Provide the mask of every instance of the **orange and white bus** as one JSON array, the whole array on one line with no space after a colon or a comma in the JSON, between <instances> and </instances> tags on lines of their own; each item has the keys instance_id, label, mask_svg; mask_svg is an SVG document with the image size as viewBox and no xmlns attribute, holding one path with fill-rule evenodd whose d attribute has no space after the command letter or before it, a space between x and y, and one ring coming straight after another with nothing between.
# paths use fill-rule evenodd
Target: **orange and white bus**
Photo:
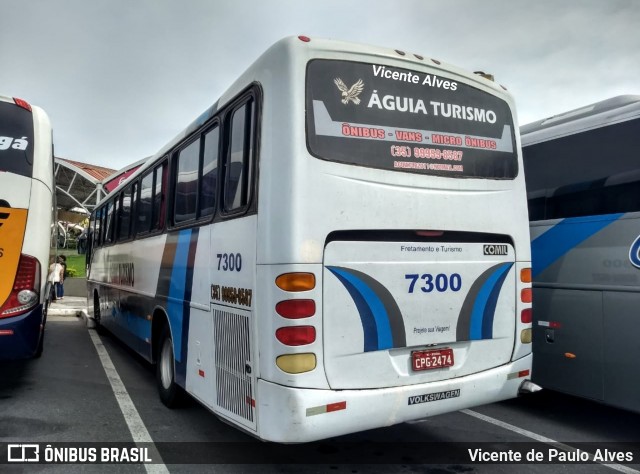
<instances>
[{"instance_id":1,"label":"orange and white bus","mask_svg":"<svg viewBox=\"0 0 640 474\"><path fill-rule=\"evenodd\" d=\"M50 291L47 280L49 263L51 226L54 221L55 209L55 188L54 184L52 130L48 116L43 110L20 99L0 96L0 360L27 358L40 355L43 347L44 331Z\"/></svg>"}]
</instances>

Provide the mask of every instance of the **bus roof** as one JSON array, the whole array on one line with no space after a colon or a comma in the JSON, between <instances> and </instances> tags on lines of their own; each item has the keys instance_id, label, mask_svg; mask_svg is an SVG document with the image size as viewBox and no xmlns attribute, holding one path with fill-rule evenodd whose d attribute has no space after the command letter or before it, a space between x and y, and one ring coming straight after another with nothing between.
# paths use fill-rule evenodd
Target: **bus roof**
<instances>
[{"instance_id":1,"label":"bus roof","mask_svg":"<svg viewBox=\"0 0 640 474\"><path fill-rule=\"evenodd\" d=\"M524 125L520 129L522 145L525 146L600 127L640 117L640 95L621 95L556 115Z\"/></svg>"}]
</instances>

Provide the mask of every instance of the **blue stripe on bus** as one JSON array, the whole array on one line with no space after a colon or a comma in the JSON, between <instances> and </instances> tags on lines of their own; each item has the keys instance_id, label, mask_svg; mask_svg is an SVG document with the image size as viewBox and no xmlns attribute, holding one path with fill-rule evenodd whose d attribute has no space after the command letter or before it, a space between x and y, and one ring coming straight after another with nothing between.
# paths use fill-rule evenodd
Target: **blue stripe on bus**
<instances>
[{"instance_id":1,"label":"blue stripe on bus","mask_svg":"<svg viewBox=\"0 0 640 474\"><path fill-rule=\"evenodd\" d=\"M127 327L129 331L139 339L148 345L151 337L151 321L150 321L143 317L138 316L134 313L128 311L123 313L122 313L127 321Z\"/></svg>"},{"instance_id":2,"label":"blue stripe on bus","mask_svg":"<svg viewBox=\"0 0 640 474\"><path fill-rule=\"evenodd\" d=\"M184 314L183 305L186 289L187 265L191 235L191 229L179 231L178 239L171 276L167 306L168 315L173 339L175 358L177 362L181 362L182 358L182 334Z\"/></svg>"},{"instance_id":3,"label":"blue stripe on bus","mask_svg":"<svg viewBox=\"0 0 640 474\"><path fill-rule=\"evenodd\" d=\"M378 350L378 339L376 323L371 310L364 297L350 281L344 276L342 272L329 268L345 287L354 301L360 317L363 330L364 344L363 348L364 352L374 351Z\"/></svg>"},{"instance_id":4,"label":"blue stripe on bus","mask_svg":"<svg viewBox=\"0 0 640 474\"><path fill-rule=\"evenodd\" d=\"M571 218L564 219L547 231L532 241L531 245L532 255L532 272L534 277L536 277L568 252L612 223L618 220L624 213L607 215Z\"/></svg>"},{"instance_id":5,"label":"blue stripe on bus","mask_svg":"<svg viewBox=\"0 0 640 474\"><path fill-rule=\"evenodd\" d=\"M510 268L514 265L511 262L496 271L497 279L490 293L485 305L482 322L482 339L493 339L493 326L496 308L499 295Z\"/></svg>"},{"instance_id":6,"label":"blue stripe on bus","mask_svg":"<svg viewBox=\"0 0 640 474\"><path fill-rule=\"evenodd\" d=\"M506 263L501 265L492 273L479 290L473 306L470 324L470 340L488 339L492 337L492 330L497 298L501 289L507 274L514 263Z\"/></svg>"},{"instance_id":7,"label":"blue stripe on bus","mask_svg":"<svg viewBox=\"0 0 640 474\"><path fill-rule=\"evenodd\" d=\"M367 321L367 318L373 317L376 330L377 340L377 350L381 350L393 348L393 340L389 318L385 307L381 300L376 294L364 281L342 269L335 267L328 267L343 283L348 282L352 288L362 299L366 304L368 311L362 312L362 308L357 303L356 298L353 299L358 308L363 325L364 330L371 325L371 320ZM352 297L354 297L354 293L349 286L345 285ZM367 342L365 337L365 353L367 350Z\"/></svg>"}]
</instances>

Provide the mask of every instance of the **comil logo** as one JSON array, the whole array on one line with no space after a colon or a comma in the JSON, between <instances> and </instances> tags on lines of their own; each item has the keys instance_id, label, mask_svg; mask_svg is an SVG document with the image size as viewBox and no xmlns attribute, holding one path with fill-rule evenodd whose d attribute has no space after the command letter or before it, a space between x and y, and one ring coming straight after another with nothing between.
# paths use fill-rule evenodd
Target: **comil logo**
<instances>
[{"instance_id":1,"label":"comil logo","mask_svg":"<svg viewBox=\"0 0 640 474\"><path fill-rule=\"evenodd\" d=\"M357 106L361 101L358 97L364 89L364 82L360 79L348 89L347 85L339 78L335 78L334 82L338 88L341 92L342 98L341 102L346 105L351 101Z\"/></svg>"},{"instance_id":2,"label":"comil logo","mask_svg":"<svg viewBox=\"0 0 640 474\"><path fill-rule=\"evenodd\" d=\"M488 245L483 245L483 251L484 255L491 255L491 256L495 255L504 256L508 255L508 246L503 244L490 244Z\"/></svg>"},{"instance_id":3,"label":"comil logo","mask_svg":"<svg viewBox=\"0 0 640 474\"><path fill-rule=\"evenodd\" d=\"M38 444L8 444L8 455L7 462L17 462L21 463L30 462L39 462L40 458L39 454L40 448Z\"/></svg>"}]
</instances>

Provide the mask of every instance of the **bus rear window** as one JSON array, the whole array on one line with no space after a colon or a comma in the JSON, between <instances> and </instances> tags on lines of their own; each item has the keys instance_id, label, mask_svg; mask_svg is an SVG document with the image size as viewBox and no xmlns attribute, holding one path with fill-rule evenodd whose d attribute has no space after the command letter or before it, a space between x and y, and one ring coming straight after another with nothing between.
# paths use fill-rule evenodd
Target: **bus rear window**
<instances>
[{"instance_id":1,"label":"bus rear window","mask_svg":"<svg viewBox=\"0 0 640 474\"><path fill-rule=\"evenodd\" d=\"M34 133L32 112L24 109L12 103L0 101L0 172L7 172L30 177L32 176L33 153L33 137Z\"/></svg>"},{"instance_id":2,"label":"bus rear window","mask_svg":"<svg viewBox=\"0 0 640 474\"><path fill-rule=\"evenodd\" d=\"M514 179L518 171L513 119L508 105L504 100L458 81L427 73L375 64L333 60L313 60L308 63L306 79L306 113L307 145L311 154L320 159L374 168L439 176L471 178Z\"/></svg>"}]
</instances>

